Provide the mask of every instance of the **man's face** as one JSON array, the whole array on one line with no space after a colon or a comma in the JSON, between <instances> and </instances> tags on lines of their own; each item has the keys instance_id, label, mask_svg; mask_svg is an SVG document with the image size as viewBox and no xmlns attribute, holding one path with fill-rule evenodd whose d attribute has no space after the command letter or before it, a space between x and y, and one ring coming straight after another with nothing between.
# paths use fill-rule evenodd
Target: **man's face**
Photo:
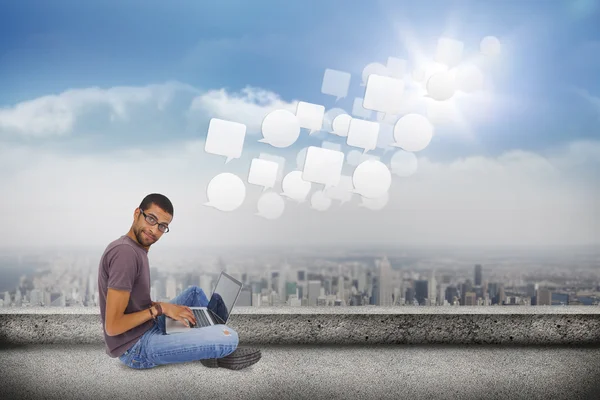
<instances>
[{"instance_id":1,"label":"man's face","mask_svg":"<svg viewBox=\"0 0 600 400\"><path fill-rule=\"evenodd\" d=\"M158 222L154 226L147 222L139 207L136 211L136 216L133 230L139 243L144 246L149 246L156 242L164 234L159 229L159 224L164 224L168 226L172 219L172 216L157 206L153 204L144 213L149 217Z\"/></svg>"}]
</instances>

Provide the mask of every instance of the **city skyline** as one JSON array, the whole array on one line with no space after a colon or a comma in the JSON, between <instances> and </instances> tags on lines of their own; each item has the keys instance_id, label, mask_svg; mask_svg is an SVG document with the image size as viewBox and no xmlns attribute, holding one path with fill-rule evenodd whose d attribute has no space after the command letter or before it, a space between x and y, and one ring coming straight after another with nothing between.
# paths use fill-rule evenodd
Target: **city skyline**
<instances>
[{"instance_id":1,"label":"city skyline","mask_svg":"<svg viewBox=\"0 0 600 400\"><path fill-rule=\"evenodd\" d=\"M225 271L245 283L240 305L262 306L269 305L305 306L310 305L347 306L378 305L382 306L431 305L486 305L501 304L508 305L567 304L596 304L600 296L600 257L597 251L590 254L568 255L553 261L532 257L480 257L478 261L457 257L421 256L407 252L380 257L364 254L333 255L329 252L322 254L255 254L253 258L245 254L180 254L178 258L164 252L150 255L153 301L167 301L189 285L199 285L208 293L220 271ZM42 261L35 274L20 275L18 287L26 280L29 286L42 276L54 283L33 294L34 302L42 299L51 304L60 298L59 293L70 299L77 292L80 302L92 300L93 293L97 293L97 253L68 253L56 252L53 257L29 254L18 255L11 262L19 266L26 261ZM6 292L13 293L9 301L16 301L15 284L8 290L0 290L0 303L5 306ZM60 288L59 279L67 279L66 291L51 293L51 288ZM30 301L30 290L19 289L23 298ZM341 289L339 285L340 277L344 277ZM0 264L6 266L6 257Z\"/></svg>"}]
</instances>

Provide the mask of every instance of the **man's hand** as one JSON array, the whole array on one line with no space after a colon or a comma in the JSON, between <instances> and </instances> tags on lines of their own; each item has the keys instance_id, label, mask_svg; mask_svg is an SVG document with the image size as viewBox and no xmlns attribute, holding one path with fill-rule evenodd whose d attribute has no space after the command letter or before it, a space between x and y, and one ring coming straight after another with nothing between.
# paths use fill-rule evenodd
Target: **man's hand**
<instances>
[{"instance_id":1,"label":"man's hand","mask_svg":"<svg viewBox=\"0 0 600 400\"><path fill-rule=\"evenodd\" d=\"M196 320L191 309L186 306L169 303L161 303L161 307L164 314L172 319L176 320L181 322L190 328L190 326L187 321L196 326Z\"/></svg>"}]
</instances>

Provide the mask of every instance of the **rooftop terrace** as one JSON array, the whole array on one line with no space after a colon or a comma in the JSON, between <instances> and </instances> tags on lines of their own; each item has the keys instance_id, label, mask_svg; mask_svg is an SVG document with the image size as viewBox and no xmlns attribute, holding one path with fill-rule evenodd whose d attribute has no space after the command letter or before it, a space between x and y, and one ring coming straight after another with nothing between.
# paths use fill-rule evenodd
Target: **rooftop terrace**
<instances>
[{"instance_id":1,"label":"rooftop terrace","mask_svg":"<svg viewBox=\"0 0 600 400\"><path fill-rule=\"evenodd\" d=\"M262 348L263 358L252 367L238 371L205 368L198 362L164 365L146 370L134 370L105 355L98 309L87 308L17 308L0 310L1 373L0 398L93 399L156 399L160 398L265 399L431 398L458 399L598 399L600 392L600 307L361 307L235 308L228 324L240 333L240 346L251 345Z\"/></svg>"}]
</instances>

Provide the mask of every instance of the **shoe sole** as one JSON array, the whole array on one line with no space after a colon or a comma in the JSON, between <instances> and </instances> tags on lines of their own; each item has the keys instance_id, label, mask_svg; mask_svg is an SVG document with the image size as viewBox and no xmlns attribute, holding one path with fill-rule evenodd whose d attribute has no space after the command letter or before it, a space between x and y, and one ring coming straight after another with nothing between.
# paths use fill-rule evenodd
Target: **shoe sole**
<instances>
[{"instance_id":1,"label":"shoe sole","mask_svg":"<svg viewBox=\"0 0 600 400\"><path fill-rule=\"evenodd\" d=\"M210 368L216 368L220 367L235 370L243 369L252 365L259 361L262 357L260 350L249 348L238 348L232 353L224 357L216 359L206 359L200 360L203 365Z\"/></svg>"}]
</instances>

